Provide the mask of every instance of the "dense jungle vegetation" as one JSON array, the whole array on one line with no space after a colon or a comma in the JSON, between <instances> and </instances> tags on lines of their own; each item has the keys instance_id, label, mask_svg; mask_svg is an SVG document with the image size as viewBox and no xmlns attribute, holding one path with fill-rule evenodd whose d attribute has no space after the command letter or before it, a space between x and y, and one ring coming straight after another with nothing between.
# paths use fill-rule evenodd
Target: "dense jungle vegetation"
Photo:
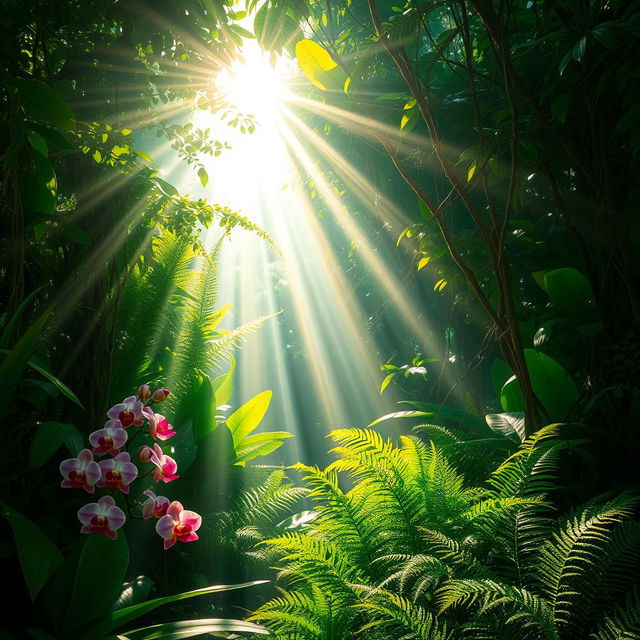
<instances>
[{"instance_id":1,"label":"dense jungle vegetation","mask_svg":"<svg viewBox=\"0 0 640 640\"><path fill-rule=\"evenodd\" d=\"M624 0L68 0L2 0L0 15L0 408L3 428L0 546L5 584L1 637L81 640L271 636L277 640L525 640L630 640L640 638L640 216L640 5ZM250 196L258 203L254 212L237 205Z\"/></svg>"}]
</instances>

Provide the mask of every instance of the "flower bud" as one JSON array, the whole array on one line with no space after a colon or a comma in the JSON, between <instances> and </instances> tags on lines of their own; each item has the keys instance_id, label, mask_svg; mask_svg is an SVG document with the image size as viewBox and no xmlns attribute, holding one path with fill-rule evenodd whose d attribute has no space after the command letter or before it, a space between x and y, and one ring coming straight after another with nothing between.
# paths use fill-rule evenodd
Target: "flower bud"
<instances>
[{"instance_id":1,"label":"flower bud","mask_svg":"<svg viewBox=\"0 0 640 640\"><path fill-rule=\"evenodd\" d=\"M144 384L140 386L139 387L137 391L137 397L142 400L145 400L151 397L151 389L148 384Z\"/></svg>"},{"instance_id":2,"label":"flower bud","mask_svg":"<svg viewBox=\"0 0 640 640\"><path fill-rule=\"evenodd\" d=\"M150 447L146 445L142 445L139 449L137 453L137 458L140 462L144 463L148 462L151 458L153 451Z\"/></svg>"},{"instance_id":3,"label":"flower bud","mask_svg":"<svg viewBox=\"0 0 640 640\"><path fill-rule=\"evenodd\" d=\"M156 389L153 393L153 398L154 402L161 402L165 400L170 394L169 390L165 388L158 388L160 389Z\"/></svg>"}]
</instances>

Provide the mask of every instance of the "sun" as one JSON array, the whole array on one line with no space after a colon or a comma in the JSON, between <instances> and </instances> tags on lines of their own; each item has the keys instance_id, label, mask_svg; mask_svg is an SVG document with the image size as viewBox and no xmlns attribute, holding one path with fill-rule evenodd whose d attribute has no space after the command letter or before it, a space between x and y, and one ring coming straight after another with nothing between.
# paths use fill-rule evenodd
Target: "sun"
<instances>
[{"instance_id":1,"label":"sun","mask_svg":"<svg viewBox=\"0 0 640 640\"><path fill-rule=\"evenodd\" d=\"M243 57L221 71L213 81L222 95L225 102L242 114L254 116L260 125L275 125L279 117L280 109L287 95L286 81L289 61L282 57L278 57L272 63L255 42L246 42L243 48Z\"/></svg>"}]
</instances>

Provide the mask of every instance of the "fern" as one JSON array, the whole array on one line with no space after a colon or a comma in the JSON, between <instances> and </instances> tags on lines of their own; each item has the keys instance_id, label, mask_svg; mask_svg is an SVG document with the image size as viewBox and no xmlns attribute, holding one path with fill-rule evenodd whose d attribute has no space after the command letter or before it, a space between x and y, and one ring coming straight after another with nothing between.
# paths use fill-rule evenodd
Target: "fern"
<instances>
[{"instance_id":1,"label":"fern","mask_svg":"<svg viewBox=\"0 0 640 640\"><path fill-rule=\"evenodd\" d=\"M617 607L615 611L606 617L595 631L589 636L590 640L640 640L640 588L635 587L628 595L624 606Z\"/></svg>"},{"instance_id":2,"label":"fern","mask_svg":"<svg viewBox=\"0 0 640 640\"><path fill-rule=\"evenodd\" d=\"M529 591L489 580L472 580L468 579L450 581L440 588L436 594L440 612L443 612L449 608L463 605L476 608L480 617L497 615L504 626L517 628L519 637L523 639L543 637L547 640L555 640L559 638L554 621L552 607L543 599Z\"/></svg>"},{"instance_id":3,"label":"fern","mask_svg":"<svg viewBox=\"0 0 640 640\"><path fill-rule=\"evenodd\" d=\"M264 541L261 545L276 554L281 580L291 589L258 610L255 617L274 630L277 638L289 640L308 637L320 640L351 638L359 632L377 639L451 638L457 640L566 640L591 636L595 640L632 637L637 625L637 593L623 606L613 609L635 582L639 564L640 524L631 519L637 502L628 496L588 504L561 522L554 517L549 497L554 486L560 450L575 443L559 439L561 428L553 424L528 439L493 472L483 486L473 487L432 440L426 443L416 437L400 437L400 447L373 430L342 429L332 432L337 458L326 470L298 465L316 516L309 527ZM346 475L350 490L341 488L341 477Z\"/></svg>"},{"instance_id":4,"label":"fern","mask_svg":"<svg viewBox=\"0 0 640 640\"><path fill-rule=\"evenodd\" d=\"M394 593L381 590L375 590L368 600L358 603L355 608L368 615L369 621L362 625L358 631L360 633L371 630L391 631L397 640L446 640L451 637L444 624L436 620L435 616L413 602Z\"/></svg>"},{"instance_id":5,"label":"fern","mask_svg":"<svg viewBox=\"0 0 640 640\"><path fill-rule=\"evenodd\" d=\"M608 553L620 551L624 541L611 537L616 528L631 516L636 500L624 495L601 505L592 505L573 516L543 545L540 553L538 577L543 591L550 601L557 624L561 627L578 630L578 634L584 632L583 625L588 620L589 608L596 594L596 590L601 584L600 579L603 563ZM616 547L612 549L612 540Z\"/></svg>"}]
</instances>

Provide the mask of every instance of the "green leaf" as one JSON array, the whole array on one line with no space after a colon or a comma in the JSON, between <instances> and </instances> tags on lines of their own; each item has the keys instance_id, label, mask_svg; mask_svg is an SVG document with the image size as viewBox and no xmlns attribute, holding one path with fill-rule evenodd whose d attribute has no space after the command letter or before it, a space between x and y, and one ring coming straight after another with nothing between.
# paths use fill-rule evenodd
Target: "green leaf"
<instances>
[{"instance_id":1,"label":"green leaf","mask_svg":"<svg viewBox=\"0 0 640 640\"><path fill-rule=\"evenodd\" d=\"M226 423L233 435L235 445L238 446L243 440L247 436L258 426L268 409L272 395L271 389L258 394L243 405L227 418Z\"/></svg>"},{"instance_id":2,"label":"green leaf","mask_svg":"<svg viewBox=\"0 0 640 640\"><path fill-rule=\"evenodd\" d=\"M26 309L30 303L43 288L47 285L43 285L26 296L4 327L4 328L0 337L0 349L8 349L16 329Z\"/></svg>"},{"instance_id":3,"label":"green leaf","mask_svg":"<svg viewBox=\"0 0 640 640\"><path fill-rule=\"evenodd\" d=\"M35 183L32 184L33 192L27 195L27 200L31 209L35 211L48 214L54 212L56 203L57 185L57 181L55 173L52 166L48 160L39 154L34 154L35 174Z\"/></svg>"},{"instance_id":4,"label":"green leaf","mask_svg":"<svg viewBox=\"0 0 640 640\"><path fill-rule=\"evenodd\" d=\"M408 133L413 130L420 120L420 112L415 106L410 108L405 104L405 110L401 119L400 128L404 133ZM411 102L415 103L415 100Z\"/></svg>"},{"instance_id":5,"label":"green leaf","mask_svg":"<svg viewBox=\"0 0 640 640\"><path fill-rule=\"evenodd\" d=\"M286 432L269 432L265 433L250 435L242 441L241 445L237 447L236 452L237 458L236 463L245 463L257 457L270 454L279 448L284 444L283 440L293 437L293 434Z\"/></svg>"},{"instance_id":6,"label":"green leaf","mask_svg":"<svg viewBox=\"0 0 640 640\"><path fill-rule=\"evenodd\" d=\"M153 585L153 581L147 576L142 575L121 584L121 591L119 596L114 603L113 608L114 611L120 609L144 602L145 602Z\"/></svg>"},{"instance_id":7,"label":"green leaf","mask_svg":"<svg viewBox=\"0 0 640 640\"><path fill-rule=\"evenodd\" d=\"M128 640L175 640L208 634L246 633L268 635L269 631L264 627L251 622L232 619L196 619L160 624L124 632Z\"/></svg>"},{"instance_id":8,"label":"green leaf","mask_svg":"<svg viewBox=\"0 0 640 640\"><path fill-rule=\"evenodd\" d=\"M466 427L485 435L494 435L487 426L484 420L479 416L471 414L462 410L434 403L427 403L419 401L402 401L407 404L410 404L423 411L425 415L434 418L447 420Z\"/></svg>"},{"instance_id":9,"label":"green leaf","mask_svg":"<svg viewBox=\"0 0 640 640\"><path fill-rule=\"evenodd\" d=\"M77 629L84 624L107 614L118 597L129 563L129 551L126 539L121 529L116 540L112 540L103 535L87 534L80 556L67 609L64 627L67 632Z\"/></svg>"},{"instance_id":10,"label":"green leaf","mask_svg":"<svg viewBox=\"0 0 640 640\"><path fill-rule=\"evenodd\" d=\"M66 441L76 429L74 425L50 421L39 424L35 435L30 445L27 467L28 471L34 471L43 465Z\"/></svg>"},{"instance_id":11,"label":"green leaf","mask_svg":"<svg viewBox=\"0 0 640 640\"><path fill-rule=\"evenodd\" d=\"M212 431L217 426L214 417L215 405L215 398L210 378L206 374L194 383L197 385L194 396L193 429L196 442L200 441Z\"/></svg>"},{"instance_id":12,"label":"green leaf","mask_svg":"<svg viewBox=\"0 0 640 640\"><path fill-rule=\"evenodd\" d=\"M204 167L200 167L197 172L197 174L203 187L206 187L209 178L206 170Z\"/></svg>"},{"instance_id":13,"label":"green leaf","mask_svg":"<svg viewBox=\"0 0 640 640\"><path fill-rule=\"evenodd\" d=\"M32 359L28 362L28 366L32 368L47 379L67 398L73 402L82 409L84 410L84 407L75 394L61 381L54 375L47 370Z\"/></svg>"},{"instance_id":14,"label":"green leaf","mask_svg":"<svg viewBox=\"0 0 640 640\"><path fill-rule=\"evenodd\" d=\"M230 368L228 373L216 377L212 382L213 391L215 395L216 403L218 407L229 403L233 393L233 377L236 365L235 360L232 356L229 357Z\"/></svg>"},{"instance_id":15,"label":"green leaf","mask_svg":"<svg viewBox=\"0 0 640 640\"><path fill-rule=\"evenodd\" d=\"M172 185L158 176L153 179L158 185L161 190L168 196L174 196L179 195L178 190Z\"/></svg>"},{"instance_id":16,"label":"green leaf","mask_svg":"<svg viewBox=\"0 0 640 640\"><path fill-rule=\"evenodd\" d=\"M392 372L387 375L384 379L381 385L380 390L380 394L382 394L389 384L397 372Z\"/></svg>"},{"instance_id":17,"label":"green leaf","mask_svg":"<svg viewBox=\"0 0 640 640\"><path fill-rule=\"evenodd\" d=\"M510 413L488 414L485 417L486 422L492 430L518 442L523 442L525 439L525 421L523 412L514 412Z\"/></svg>"},{"instance_id":18,"label":"green leaf","mask_svg":"<svg viewBox=\"0 0 640 640\"><path fill-rule=\"evenodd\" d=\"M38 132L48 143L49 145L53 145L63 150L72 150L74 147L68 139L59 130L43 124L35 123L26 123L26 125L30 130Z\"/></svg>"},{"instance_id":19,"label":"green leaf","mask_svg":"<svg viewBox=\"0 0 640 640\"><path fill-rule=\"evenodd\" d=\"M543 287L554 306L569 315L585 322L593 320L595 309L595 296L592 288L587 278L574 268L561 268L545 272L543 279Z\"/></svg>"},{"instance_id":20,"label":"green leaf","mask_svg":"<svg viewBox=\"0 0 640 640\"><path fill-rule=\"evenodd\" d=\"M0 417L5 414L13 397L13 392L19 381L23 372L29 364L29 360L36 348L39 338L52 311L47 310L30 326L14 347L6 356L0 365L0 379L2 383L0 387Z\"/></svg>"},{"instance_id":21,"label":"green leaf","mask_svg":"<svg viewBox=\"0 0 640 640\"><path fill-rule=\"evenodd\" d=\"M18 556L30 597L33 601L41 589L51 576L63 562L63 556L54 544L33 522L4 503L0 503L3 510L3 514L8 521L13 531Z\"/></svg>"},{"instance_id":22,"label":"green leaf","mask_svg":"<svg viewBox=\"0 0 640 640\"><path fill-rule=\"evenodd\" d=\"M88 246L92 244L90 236L82 229L73 223L68 223L64 225L63 230L64 235L76 244Z\"/></svg>"},{"instance_id":23,"label":"green leaf","mask_svg":"<svg viewBox=\"0 0 640 640\"><path fill-rule=\"evenodd\" d=\"M137 156L144 160L152 165L156 166L152 158L147 152L140 150L136 150L135 152Z\"/></svg>"},{"instance_id":24,"label":"green leaf","mask_svg":"<svg viewBox=\"0 0 640 640\"><path fill-rule=\"evenodd\" d=\"M237 24L233 24L229 26L230 29L239 35L244 38L254 39L255 38L254 34L249 31L245 28Z\"/></svg>"},{"instance_id":25,"label":"green leaf","mask_svg":"<svg viewBox=\"0 0 640 640\"><path fill-rule=\"evenodd\" d=\"M28 118L32 120L58 128L68 130L73 128L75 118L72 110L50 87L41 81L30 78L18 78L11 81L16 88L20 102Z\"/></svg>"},{"instance_id":26,"label":"green leaf","mask_svg":"<svg viewBox=\"0 0 640 640\"><path fill-rule=\"evenodd\" d=\"M229 591L269 583L268 579L255 581L231 585L215 585L192 591L180 593L172 596L161 597L114 611L103 621L92 630L90 638L101 638L133 620L138 618L163 605L198 596Z\"/></svg>"},{"instance_id":27,"label":"green leaf","mask_svg":"<svg viewBox=\"0 0 640 640\"><path fill-rule=\"evenodd\" d=\"M501 358L497 358L492 362L490 374L492 385L497 395L500 395L503 387L506 382L513 374L512 370L507 365Z\"/></svg>"},{"instance_id":28,"label":"green leaf","mask_svg":"<svg viewBox=\"0 0 640 640\"><path fill-rule=\"evenodd\" d=\"M27 132L27 136L32 147L40 153L44 157L48 157L48 146L44 138L38 133L29 129Z\"/></svg>"},{"instance_id":29,"label":"green leaf","mask_svg":"<svg viewBox=\"0 0 640 640\"><path fill-rule=\"evenodd\" d=\"M295 52L296 58L302 70L307 77L314 85L322 90L344 91L345 82L347 78L347 74L333 59L327 50L317 43L307 39L302 39L295 44Z\"/></svg>"},{"instance_id":30,"label":"green leaf","mask_svg":"<svg viewBox=\"0 0 640 640\"><path fill-rule=\"evenodd\" d=\"M578 390L573 380L569 374L557 361L543 353L532 349L524 349L525 359L530 376L533 390L545 409L551 422L561 422L567 419L568 413L578 397ZM524 401L521 390L516 377L512 376L503 387L500 400L503 410L509 412L518 412L524 410Z\"/></svg>"}]
</instances>

